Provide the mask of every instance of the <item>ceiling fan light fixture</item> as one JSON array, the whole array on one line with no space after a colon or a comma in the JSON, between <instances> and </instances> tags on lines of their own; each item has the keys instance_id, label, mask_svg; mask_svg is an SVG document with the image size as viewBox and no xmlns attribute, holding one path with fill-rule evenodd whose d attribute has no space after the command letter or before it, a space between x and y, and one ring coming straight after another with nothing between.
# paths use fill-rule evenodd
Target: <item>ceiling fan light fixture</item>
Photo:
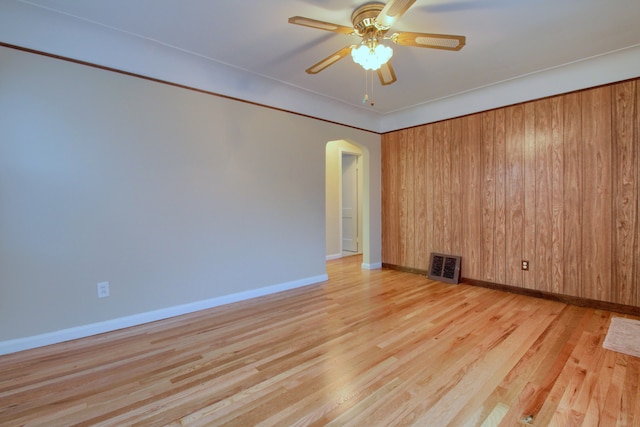
<instances>
[{"instance_id":1,"label":"ceiling fan light fixture","mask_svg":"<svg viewBox=\"0 0 640 427\"><path fill-rule=\"evenodd\" d=\"M289 23L362 38L362 43L358 45L348 45L325 58L306 70L307 74L316 74L339 61L351 53L353 60L367 70L376 70L382 85L388 85L398 81L390 60L394 51L389 47L382 44L382 40L389 40L396 45L455 51L460 50L466 43L466 36L442 34L410 32L395 32L389 36L388 32L399 18L414 4L417 0L386 0L383 4L382 0L373 0L365 3L355 9L351 15L352 27L332 23L299 16L289 17Z\"/></svg>"},{"instance_id":2,"label":"ceiling fan light fixture","mask_svg":"<svg viewBox=\"0 0 640 427\"><path fill-rule=\"evenodd\" d=\"M351 53L354 61L360 65L366 70L377 70L391 58L393 54L393 50L389 47L381 44L376 44L375 47L371 47L363 42L359 47L352 49Z\"/></svg>"}]
</instances>

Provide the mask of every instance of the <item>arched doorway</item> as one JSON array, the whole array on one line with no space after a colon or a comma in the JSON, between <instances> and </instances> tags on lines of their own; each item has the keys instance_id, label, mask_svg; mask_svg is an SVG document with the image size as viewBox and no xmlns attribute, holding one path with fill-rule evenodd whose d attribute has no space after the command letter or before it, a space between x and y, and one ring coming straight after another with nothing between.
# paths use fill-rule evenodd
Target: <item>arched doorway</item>
<instances>
[{"instance_id":1,"label":"arched doorway","mask_svg":"<svg viewBox=\"0 0 640 427\"><path fill-rule=\"evenodd\" d=\"M326 146L326 259L329 260L356 253L367 254L369 240L367 223L369 218L368 205L368 193L367 176L365 172L368 152L365 148L353 142L344 140L329 141ZM352 194L345 194L350 191L344 188L347 179L356 179L350 184L357 190ZM347 248L348 240L353 239L354 235L357 240L357 246L355 251L353 245ZM355 168L349 171L345 170L349 164ZM352 199L349 203L344 198L348 196ZM363 268L369 267L363 263ZM350 214L351 218L346 218Z\"/></svg>"}]
</instances>

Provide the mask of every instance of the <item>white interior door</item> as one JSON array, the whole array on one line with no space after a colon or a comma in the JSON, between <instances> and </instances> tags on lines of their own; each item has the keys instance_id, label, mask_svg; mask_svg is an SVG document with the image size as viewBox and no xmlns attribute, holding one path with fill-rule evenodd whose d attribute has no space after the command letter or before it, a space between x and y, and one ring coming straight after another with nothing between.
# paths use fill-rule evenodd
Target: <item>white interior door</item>
<instances>
[{"instance_id":1,"label":"white interior door","mask_svg":"<svg viewBox=\"0 0 640 427\"><path fill-rule=\"evenodd\" d=\"M359 228L358 219L359 214L358 209L358 156L353 154L343 153L342 156L342 250L346 252L359 253L359 239L358 232Z\"/></svg>"}]
</instances>

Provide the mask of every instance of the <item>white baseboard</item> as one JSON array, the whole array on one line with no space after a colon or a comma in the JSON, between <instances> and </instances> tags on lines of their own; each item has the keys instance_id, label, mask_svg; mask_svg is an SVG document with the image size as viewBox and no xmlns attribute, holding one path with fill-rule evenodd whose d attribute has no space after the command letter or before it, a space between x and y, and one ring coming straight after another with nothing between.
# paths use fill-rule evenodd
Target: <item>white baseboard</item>
<instances>
[{"instance_id":1,"label":"white baseboard","mask_svg":"<svg viewBox=\"0 0 640 427\"><path fill-rule=\"evenodd\" d=\"M376 262L378 263L372 263L370 264L362 263L360 268L369 270L378 269L382 268L382 263L380 262Z\"/></svg>"},{"instance_id":2,"label":"white baseboard","mask_svg":"<svg viewBox=\"0 0 640 427\"><path fill-rule=\"evenodd\" d=\"M342 258L342 254L340 253L336 253L338 254L326 255L326 259L327 261L337 259Z\"/></svg>"},{"instance_id":3,"label":"white baseboard","mask_svg":"<svg viewBox=\"0 0 640 427\"><path fill-rule=\"evenodd\" d=\"M322 282L328 280L328 274L323 274L316 276L283 283L256 289L209 299L152 311L96 323L61 330L38 335L10 340L0 342L0 355L8 354L30 349L77 339L164 319L178 316L231 303L245 300Z\"/></svg>"}]
</instances>

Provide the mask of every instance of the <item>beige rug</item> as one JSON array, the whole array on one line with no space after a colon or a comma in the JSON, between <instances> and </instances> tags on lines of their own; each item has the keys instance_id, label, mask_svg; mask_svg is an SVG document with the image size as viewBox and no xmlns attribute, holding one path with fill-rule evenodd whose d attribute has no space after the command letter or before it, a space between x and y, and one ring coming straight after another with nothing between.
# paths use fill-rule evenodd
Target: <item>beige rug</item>
<instances>
[{"instance_id":1,"label":"beige rug","mask_svg":"<svg viewBox=\"0 0 640 427\"><path fill-rule=\"evenodd\" d=\"M637 357L640 357L640 321L631 319L617 317L613 317L611 320L610 326L603 344L603 348L630 355Z\"/></svg>"}]
</instances>

